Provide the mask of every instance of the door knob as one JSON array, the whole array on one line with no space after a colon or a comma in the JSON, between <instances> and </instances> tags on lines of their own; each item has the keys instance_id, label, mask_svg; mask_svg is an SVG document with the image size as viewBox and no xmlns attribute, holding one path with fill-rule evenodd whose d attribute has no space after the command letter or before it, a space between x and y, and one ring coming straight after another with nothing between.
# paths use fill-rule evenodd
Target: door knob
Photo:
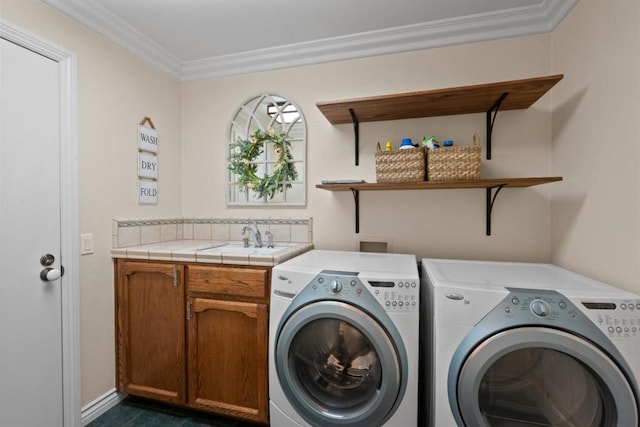
<instances>
[{"instance_id":1,"label":"door knob","mask_svg":"<svg viewBox=\"0 0 640 427\"><path fill-rule=\"evenodd\" d=\"M46 281L55 281L59 279L62 275L62 274L61 270L48 267L46 268L45 268L40 272L40 276L41 280Z\"/></svg>"}]
</instances>

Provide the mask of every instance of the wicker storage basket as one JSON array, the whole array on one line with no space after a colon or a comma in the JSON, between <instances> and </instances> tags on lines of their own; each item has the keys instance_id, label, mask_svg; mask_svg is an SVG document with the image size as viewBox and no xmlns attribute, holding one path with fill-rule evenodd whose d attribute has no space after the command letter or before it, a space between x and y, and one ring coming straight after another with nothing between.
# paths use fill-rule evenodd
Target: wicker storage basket
<instances>
[{"instance_id":1,"label":"wicker storage basket","mask_svg":"<svg viewBox=\"0 0 640 427\"><path fill-rule=\"evenodd\" d=\"M427 180L432 181L465 180L472 180L480 178L481 149L478 132L473 134L473 145L469 146L462 146L444 147L427 150Z\"/></svg>"},{"instance_id":2,"label":"wicker storage basket","mask_svg":"<svg viewBox=\"0 0 640 427\"><path fill-rule=\"evenodd\" d=\"M383 183L416 182L425 180L425 150L421 148L398 149L389 151L382 151L379 142L378 144L375 156L376 166L376 182Z\"/></svg>"}]
</instances>

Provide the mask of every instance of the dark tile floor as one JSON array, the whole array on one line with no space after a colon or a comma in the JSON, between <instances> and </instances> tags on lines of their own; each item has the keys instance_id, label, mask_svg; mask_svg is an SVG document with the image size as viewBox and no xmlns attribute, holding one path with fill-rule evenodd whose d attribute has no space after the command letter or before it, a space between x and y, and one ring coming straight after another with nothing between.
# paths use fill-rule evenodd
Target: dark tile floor
<instances>
[{"instance_id":1,"label":"dark tile floor","mask_svg":"<svg viewBox=\"0 0 640 427\"><path fill-rule=\"evenodd\" d=\"M221 427L256 427L256 425L232 419L212 416L202 413L128 397L120 403L90 423L88 427L203 427L208 426Z\"/></svg>"}]
</instances>

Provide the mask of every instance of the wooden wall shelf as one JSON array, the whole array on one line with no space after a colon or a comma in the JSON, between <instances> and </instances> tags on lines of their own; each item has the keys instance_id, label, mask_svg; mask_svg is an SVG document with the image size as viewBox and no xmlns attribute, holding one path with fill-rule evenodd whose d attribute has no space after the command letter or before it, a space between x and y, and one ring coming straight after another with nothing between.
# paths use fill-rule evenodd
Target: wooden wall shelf
<instances>
[{"instance_id":1,"label":"wooden wall shelf","mask_svg":"<svg viewBox=\"0 0 640 427\"><path fill-rule=\"evenodd\" d=\"M365 183L329 184L319 184L315 187L317 188L329 191L350 191L353 193L355 205L355 232L359 234L359 191L419 190L456 189L471 189L482 188L486 190L486 235L491 235L491 215L493 206L497 195L502 188L521 188L562 181L563 177L551 177L513 178L496 178L473 180L437 181L426 181L406 183Z\"/></svg>"},{"instance_id":2,"label":"wooden wall shelf","mask_svg":"<svg viewBox=\"0 0 640 427\"><path fill-rule=\"evenodd\" d=\"M332 191L349 191L353 190L360 191L408 190L461 189L484 188L492 188L500 186L513 188L518 187L527 187L559 181L562 181L562 177L534 177L532 178L497 178L472 180L432 181L425 181L405 183L370 183L328 184L317 184L316 188Z\"/></svg>"},{"instance_id":3,"label":"wooden wall shelf","mask_svg":"<svg viewBox=\"0 0 640 427\"><path fill-rule=\"evenodd\" d=\"M513 110L529 108L563 78L562 74L548 76L442 89L315 103L332 125L353 123L355 136L355 165L359 165L359 122L367 122L476 113L486 113L486 158L491 160L491 137L494 123L499 110ZM537 178L496 178L475 180L434 182L430 181L395 184L373 183L360 183L318 184L317 188L330 191L352 191L355 202L356 233L359 233L359 191L410 190L460 189L482 188L486 189L486 234L491 235L491 213L497 195L502 188L511 188L526 187L560 181L563 177L539 177Z\"/></svg>"},{"instance_id":4,"label":"wooden wall shelf","mask_svg":"<svg viewBox=\"0 0 640 427\"><path fill-rule=\"evenodd\" d=\"M486 151L487 159L491 159L491 135L494 121L499 109L506 110L527 109L545 94L558 82L563 78L562 74L494 83L396 94L315 103L331 124L340 124L353 123L355 134L356 165L358 165L359 139L359 122L367 122L476 113L487 113L487 126Z\"/></svg>"}]
</instances>

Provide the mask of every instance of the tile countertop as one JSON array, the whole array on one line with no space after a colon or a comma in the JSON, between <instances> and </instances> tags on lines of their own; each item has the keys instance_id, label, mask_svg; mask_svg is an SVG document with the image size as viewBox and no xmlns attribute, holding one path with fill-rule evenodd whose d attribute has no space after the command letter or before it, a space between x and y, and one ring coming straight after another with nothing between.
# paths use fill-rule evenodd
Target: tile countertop
<instances>
[{"instance_id":1,"label":"tile countertop","mask_svg":"<svg viewBox=\"0 0 640 427\"><path fill-rule=\"evenodd\" d=\"M237 246L243 242L232 242L208 240L175 240L143 245L111 249L112 258L119 258L183 262L192 262L214 264L224 264L270 266L274 266L309 250L313 248L313 243L276 243L276 247L273 252L266 254L261 249L249 247L246 252L239 253ZM233 245L228 252L225 252L225 245ZM213 248L218 248L213 251L206 251Z\"/></svg>"}]
</instances>

